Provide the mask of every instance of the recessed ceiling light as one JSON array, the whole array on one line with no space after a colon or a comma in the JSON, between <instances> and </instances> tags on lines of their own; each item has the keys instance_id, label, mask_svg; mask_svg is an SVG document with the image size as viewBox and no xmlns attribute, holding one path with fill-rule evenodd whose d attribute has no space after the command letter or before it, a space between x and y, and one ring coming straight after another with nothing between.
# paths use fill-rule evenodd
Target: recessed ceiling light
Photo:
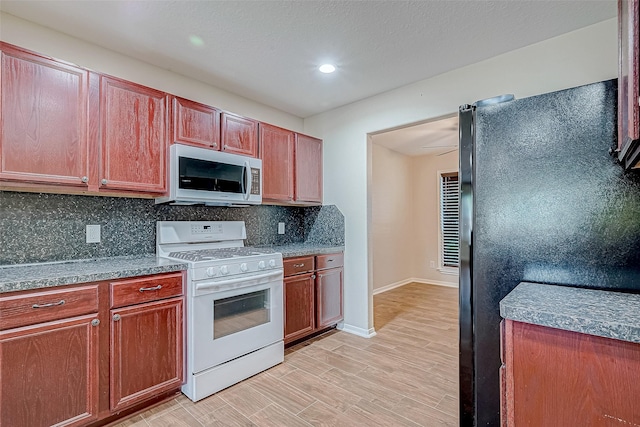
<instances>
[{"instance_id":1,"label":"recessed ceiling light","mask_svg":"<svg viewBox=\"0 0 640 427\"><path fill-rule=\"evenodd\" d=\"M189 38L190 43L194 46L196 47L200 47L204 46L204 40L200 37L196 35L190 35Z\"/></svg>"},{"instance_id":2,"label":"recessed ceiling light","mask_svg":"<svg viewBox=\"0 0 640 427\"><path fill-rule=\"evenodd\" d=\"M330 64L324 64L319 67L319 71L323 73L333 73L336 69L336 67L334 65Z\"/></svg>"}]
</instances>

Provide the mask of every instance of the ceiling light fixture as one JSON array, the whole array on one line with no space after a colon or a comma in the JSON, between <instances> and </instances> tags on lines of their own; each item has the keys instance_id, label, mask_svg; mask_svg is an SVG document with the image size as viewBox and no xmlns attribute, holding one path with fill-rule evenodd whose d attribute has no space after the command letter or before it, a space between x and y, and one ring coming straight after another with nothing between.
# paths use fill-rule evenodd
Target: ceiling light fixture
<instances>
[{"instance_id":1,"label":"ceiling light fixture","mask_svg":"<svg viewBox=\"0 0 640 427\"><path fill-rule=\"evenodd\" d=\"M324 64L319 67L319 71L326 74L331 73L333 73L336 69L336 67L334 65L330 64Z\"/></svg>"}]
</instances>

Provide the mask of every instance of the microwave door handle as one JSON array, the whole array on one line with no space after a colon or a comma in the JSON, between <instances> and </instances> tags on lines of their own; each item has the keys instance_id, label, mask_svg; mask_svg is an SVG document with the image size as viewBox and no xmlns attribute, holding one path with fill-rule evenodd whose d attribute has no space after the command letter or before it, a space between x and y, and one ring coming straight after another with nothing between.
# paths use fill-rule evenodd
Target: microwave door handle
<instances>
[{"instance_id":1,"label":"microwave door handle","mask_svg":"<svg viewBox=\"0 0 640 427\"><path fill-rule=\"evenodd\" d=\"M250 196L251 190L251 169L248 162L246 161L245 160L243 169L244 175L244 182L243 180L244 186L244 192L243 196L244 200L248 200Z\"/></svg>"}]
</instances>

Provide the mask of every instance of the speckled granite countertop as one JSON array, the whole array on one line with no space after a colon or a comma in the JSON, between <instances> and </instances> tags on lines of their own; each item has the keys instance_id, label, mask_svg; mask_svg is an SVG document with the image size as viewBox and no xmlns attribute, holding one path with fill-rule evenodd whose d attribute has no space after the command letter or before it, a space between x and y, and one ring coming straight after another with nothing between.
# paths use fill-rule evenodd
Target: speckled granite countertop
<instances>
[{"instance_id":1,"label":"speckled granite countertop","mask_svg":"<svg viewBox=\"0 0 640 427\"><path fill-rule=\"evenodd\" d=\"M617 292L522 282L500 302L500 313L503 318L565 330L621 340L640 343L640 294L632 294Z\"/></svg>"},{"instance_id":2,"label":"speckled granite countertop","mask_svg":"<svg viewBox=\"0 0 640 427\"><path fill-rule=\"evenodd\" d=\"M61 262L0 266L0 293L50 287L63 285L98 281L163 273L183 270L187 269L187 264L170 260L158 258L154 255L114 257Z\"/></svg>"},{"instance_id":3,"label":"speckled granite countertop","mask_svg":"<svg viewBox=\"0 0 640 427\"><path fill-rule=\"evenodd\" d=\"M274 250L274 251L282 253L284 259L285 258L321 254L328 254L342 252L344 251L344 246L335 246L310 243L294 243L292 244L283 245L261 246L263 247L267 247Z\"/></svg>"}]
</instances>

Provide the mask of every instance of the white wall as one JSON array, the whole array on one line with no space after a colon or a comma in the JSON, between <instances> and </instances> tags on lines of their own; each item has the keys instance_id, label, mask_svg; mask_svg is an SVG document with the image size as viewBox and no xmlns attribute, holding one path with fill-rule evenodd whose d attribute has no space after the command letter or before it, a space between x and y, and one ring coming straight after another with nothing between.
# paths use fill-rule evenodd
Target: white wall
<instances>
[{"instance_id":1,"label":"white wall","mask_svg":"<svg viewBox=\"0 0 640 427\"><path fill-rule=\"evenodd\" d=\"M299 132L303 132L303 120L300 118L201 82L95 45L5 13L0 12L0 40L49 56L79 65L83 67L118 77L222 109Z\"/></svg>"},{"instance_id":2,"label":"white wall","mask_svg":"<svg viewBox=\"0 0 640 427\"><path fill-rule=\"evenodd\" d=\"M373 289L376 290L413 277L414 265L414 250L415 236L413 231L414 219L414 208L413 197L415 192L412 177L412 158L404 155L375 143L375 137L373 137L372 154L372 174L371 199L372 207L371 216L373 276Z\"/></svg>"},{"instance_id":3,"label":"white wall","mask_svg":"<svg viewBox=\"0 0 640 427\"><path fill-rule=\"evenodd\" d=\"M434 155L413 157L411 166L412 170L412 179L416 186L413 205L414 213L414 225L413 238L415 243L413 254L413 277L421 281L443 285L458 286L458 275L444 274L438 270L440 259L440 242L439 237L440 221L439 184L440 180L439 172L458 171L458 150L439 156ZM430 266L431 260L435 262L435 269Z\"/></svg>"},{"instance_id":4,"label":"white wall","mask_svg":"<svg viewBox=\"0 0 640 427\"><path fill-rule=\"evenodd\" d=\"M344 330L364 335L373 333L371 258L369 254L369 219L371 207L368 201L368 191L371 185L370 157L371 147L367 134L457 112L459 105L505 93L513 93L519 98L613 78L617 76L617 28L615 18L579 30L391 91L304 120L305 132L322 137L324 141L324 201L328 204L335 204L345 216L346 243L345 248L345 284L344 293L345 311Z\"/></svg>"}]
</instances>

